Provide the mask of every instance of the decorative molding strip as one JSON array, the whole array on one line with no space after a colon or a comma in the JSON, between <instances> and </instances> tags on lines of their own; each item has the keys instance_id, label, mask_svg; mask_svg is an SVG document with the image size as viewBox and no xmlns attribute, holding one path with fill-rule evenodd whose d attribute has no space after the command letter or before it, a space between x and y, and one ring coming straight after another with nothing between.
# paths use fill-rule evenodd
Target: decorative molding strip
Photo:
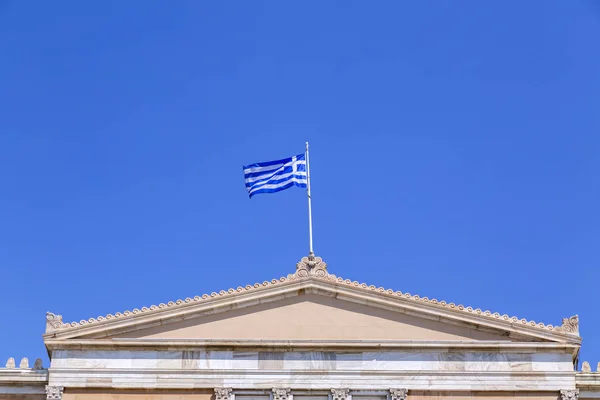
<instances>
[{"instance_id":1,"label":"decorative molding strip","mask_svg":"<svg viewBox=\"0 0 600 400\"><path fill-rule=\"evenodd\" d=\"M272 400L288 400L291 389L289 388L273 388L272 391Z\"/></svg>"},{"instance_id":2,"label":"decorative molding strip","mask_svg":"<svg viewBox=\"0 0 600 400\"><path fill-rule=\"evenodd\" d=\"M46 399L49 400L62 400L62 396L64 388L65 387L59 386L51 386L47 385L45 386L46 392Z\"/></svg>"},{"instance_id":3,"label":"decorative molding strip","mask_svg":"<svg viewBox=\"0 0 600 400\"><path fill-rule=\"evenodd\" d=\"M346 388L344 389L331 389L331 394L332 400L347 400L350 390L351 389Z\"/></svg>"},{"instance_id":4,"label":"decorative molding strip","mask_svg":"<svg viewBox=\"0 0 600 400\"><path fill-rule=\"evenodd\" d=\"M234 390L231 388L216 388L214 389L215 395L215 400L231 400L232 396L232 392Z\"/></svg>"},{"instance_id":5,"label":"decorative molding strip","mask_svg":"<svg viewBox=\"0 0 600 400\"><path fill-rule=\"evenodd\" d=\"M307 279L317 279L365 291L372 291L384 294L397 296L409 301L426 303L457 312L472 314L492 320L498 320L513 324L518 324L541 330L559 332L579 336L579 321L578 316L563 319L563 326L555 326L519 318L515 316L502 315L498 313L465 306L411 294L357 282L341 278L327 272L327 265L320 257L311 256L302 258L297 264L295 273L281 278L245 286L234 289L222 290L218 293L214 292L200 296L162 303L148 307L136 308L131 311L128 310L77 322L64 323L61 316L50 312L46 313L46 333L95 324L117 319L124 319L146 313L157 312L164 309L181 307L194 303L209 299L237 294L277 285L292 281Z\"/></svg>"},{"instance_id":6,"label":"decorative molding strip","mask_svg":"<svg viewBox=\"0 0 600 400\"><path fill-rule=\"evenodd\" d=\"M390 389L390 400L406 400L408 392L408 389L404 388L400 389Z\"/></svg>"},{"instance_id":7,"label":"decorative molding strip","mask_svg":"<svg viewBox=\"0 0 600 400\"><path fill-rule=\"evenodd\" d=\"M573 390L560 390L561 400L578 400L579 398L579 392L578 388Z\"/></svg>"}]
</instances>

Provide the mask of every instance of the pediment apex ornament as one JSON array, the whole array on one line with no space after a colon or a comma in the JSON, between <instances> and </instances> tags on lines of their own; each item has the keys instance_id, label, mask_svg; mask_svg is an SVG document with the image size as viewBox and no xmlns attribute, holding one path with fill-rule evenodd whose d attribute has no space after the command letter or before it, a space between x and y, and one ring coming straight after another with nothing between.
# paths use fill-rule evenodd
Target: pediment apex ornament
<instances>
[{"instance_id":1,"label":"pediment apex ornament","mask_svg":"<svg viewBox=\"0 0 600 400\"><path fill-rule=\"evenodd\" d=\"M567 318L563 318L562 323L562 330L566 332L572 333L579 334L579 320L578 315L574 315L574 316Z\"/></svg>"},{"instance_id":2,"label":"pediment apex ornament","mask_svg":"<svg viewBox=\"0 0 600 400\"><path fill-rule=\"evenodd\" d=\"M578 388L573 390L561 390L560 392L561 396L561 400L578 400L579 398L579 392Z\"/></svg>"},{"instance_id":3,"label":"pediment apex ornament","mask_svg":"<svg viewBox=\"0 0 600 400\"><path fill-rule=\"evenodd\" d=\"M272 390L273 400L287 400L292 389L288 388L273 388Z\"/></svg>"},{"instance_id":4,"label":"pediment apex ornament","mask_svg":"<svg viewBox=\"0 0 600 400\"><path fill-rule=\"evenodd\" d=\"M46 399L49 400L61 400L62 398L64 387L60 386L51 386L47 385L45 386L46 392Z\"/></svg>"},{"instance_id":5,"label":"pediment apex ornament","mask_svg":"<svg viewBox=\"0 0 600 400\"><path fill-rule=\"evenodd\" d=\"M404 388L400 389L390 389L390 400L405 400L407 396L408 393L408 389Z\"/></svg>"},{"instance_id":6,"label":"pediment apex ornament","mask_svg":"<svg viewBox=\"0 0 600 400\"><path fill-rule=\"evenodd\" d=\"M61 328L63 325L62 315L58 315L51 312L47 312L46 315L46 333L52 332Z\"/></svg>"},{"instance_id":7,"label":"pediment apex ornament","mask_svg":"<svg viewBox=\"0 0 600 400\"><path fill-rule=\"evenodd\" d=\"M303 278L305 277L314 276L323 278L328 276L327 268L327 264L323 261L321 257L317 257L312 254L310 256L304 257L297 263L296 267L296 271L293 276L297 278Z\"/></svg>"},{"instance_id":8,"label":"pediment apex ornament","mask_svg":"<svg viewBox=\"0 0 600 400\"><path fill-rule=\"evenodd\" d=\"M214 389L215 395L215 400L230 400L232 397L232 388L216 388Z\"/></svg>"},{"instance_id":9,"label":"pediment apex ornament","mask_svg":"<svg viewBox=\"0 0 600 400\"><path fill-rule=\"evenodd\" d=\"M351 389L345 388L343 389L331 389L332 396L332 400L346 400L349 394L350 390Z\"/></svg>"}]
</instances>

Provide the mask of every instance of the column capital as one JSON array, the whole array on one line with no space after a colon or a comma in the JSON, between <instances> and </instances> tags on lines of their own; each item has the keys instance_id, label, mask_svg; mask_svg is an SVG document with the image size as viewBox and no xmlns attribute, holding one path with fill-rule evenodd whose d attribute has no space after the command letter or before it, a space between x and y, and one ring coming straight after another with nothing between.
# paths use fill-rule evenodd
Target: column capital
<instances>
[{"instance_id":1,"label":"column capital","mask_svg":"<svg viewBox=\"0 0 600 400\"><path fill-rule=\"evenodd\" d=\"M47 385L45 386L46 394L46 399L49 400L62 400L62 398L64 387L60 386L51 386Z\"/></svg>"},{"instance_id":2,"label":"column capital","mask_svg":"<svg viewBox=\"0 0 600 400\"><path fill-rule=\"evenodd\" d=\"M408 389L404 388L396 389L393 388L389 390L390 394L390 400L406 400L408 392Z\"/></svg>"},{"instance_id":3,"label":"column capital","mask_svg":"<svg viewBox=\"0 0 600 400\"><path fill-rule=\"evenodd\" d=\"M578 400L579 398L579 389L575 389L571 390L561 390L560 393L561 396L561 400Z\"/></svg>"},{"instance_id":4,"label":"column capital","mask_svg":"<svg viewBox=\"0 0 600 400\"><path fill-rule=\"evenodd\" d=\"M348 394L349 396L350 389L346 388L341 388L343 389L331 389L332 399L333 400L347 400Z\"/></svg>"},{"instance_id":5,"label":"column capital","mask_svg":"<svg viewBox=\"0 0 600 400\"><path fill-rule=\"evenodd\" d=\"M289 388L273 388L272 391L272 399L275 400L288 400L291 389Z\"/></svg>"},{"instance_id":6,"label":"column capital","mask_svg":"<svg viewBox=\"0 0 600 400\"><path fill-rule=\"evenodd\" d=\"M232 388L216 388L214 389L215 395L215 400L231 400L232 396Z\"/></svg>"}]
</instances>

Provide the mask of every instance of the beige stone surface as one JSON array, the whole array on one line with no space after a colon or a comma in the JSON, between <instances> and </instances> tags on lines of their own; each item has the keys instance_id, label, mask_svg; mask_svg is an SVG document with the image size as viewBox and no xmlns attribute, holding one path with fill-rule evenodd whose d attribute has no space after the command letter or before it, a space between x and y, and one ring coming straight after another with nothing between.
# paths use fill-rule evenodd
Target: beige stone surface
<instances>
[{"instance_id":1,"label":"beige stone surface","mask_svg":"<svg viewBox=\"0 0 600 400\"><path fill-rule=\"evenodd\" d=\"M133 390L125 391L114 391L78 390L63 394L63 400L214 400L214 394L207 390L171 391L152 390L144 391L137 391ZM494 392L472 391L459 392L439 391L414 391L410 390L407 399L412 400L529 400L556 400L560 397L558 392L540 392L514 391ZM39 399L20 399L12 398L9 400L41 400Z\"/></svg>"},{"instance_id":2,"label":"beige stone surface","mask_svg":"<svg viewBox=\"0 0 600 400\"><path fill-rule=\"evenodd\" d=\"M215 392L208 390L165 391L156 390L142 391L131 390L125 391L109 391L105 392L89 390L77 390L63 393L63 400L213 400Z\"/></svg>"},{"instance_id":3,"label":"beige stone surface","mask_svg":"<svg viewBox=\"0 0 600 400\"><path fill-rule=\"evenodd\" d=\"M46 396L42 394L4 394L0 393L0 400L45 400Z\"/></svg>"},{"instance_id":4,"label":"beige stone surface","mask_svg":"<svg viewBox=\"0 0 600 400\"><path fill-rule=\"evenodd\" d=\"M123 334L115 337L120 338L187 339L192 338L215 339L261 339L284 340L349 340L353 339L374 340L511 340L506 337L461 326L435 321L361 304L352 303L333 298L314 295L306 295L231 311Z\"/></svg>"},{"instance_id":5,"label":"beige stone surface","mask_svg":"<svg viewBox=\"0 0 600 400\"><path fill-rule=\"evenodd\" d=\"M523 391L507 392L482 392L478 391L470 392L444 392L422 391L409 391L407 400L484 400L558 400L560 397L558 392L529 392Z\"/></svg>"}]
</instances>

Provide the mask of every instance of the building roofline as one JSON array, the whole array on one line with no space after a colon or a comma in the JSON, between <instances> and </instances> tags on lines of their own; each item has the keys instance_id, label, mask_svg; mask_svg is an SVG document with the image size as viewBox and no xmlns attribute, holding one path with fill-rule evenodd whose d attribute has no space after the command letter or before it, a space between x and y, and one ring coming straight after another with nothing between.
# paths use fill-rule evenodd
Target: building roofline
<instances>
[{"instance_id":1,"label":"building roofline","mask_svg":"<svg viewBox=\"0 0 600 400\"><path fill-rule=\"evenodd\" d=\"M47 313L45 339L65 337L76 337L79 333L90 332L90 328L98 328L120 322L139 320L143 317L150 317L175 313L179 315L197 306L207 305L252 294L257 294L277 288L284 288L299 282L312 282L333 285L348 293L352 292L374 297L385 297L387 302L392 301L406 309L412 308L440 314L456 319L465 319L484 326L490 326L496 328L500 325L506 328L508 326L526 335L535 335L546 340L566 341L577 344L581 342L579 335L579 320L577 315L563 319L562 325L555 326L492 312L429 298L357 282L327 273L327 264L319 257L305 257L297 264L295 273L281 278L245 286L202 295L138 309L128 310L77 322L64 323L61 315Z\"/></svg>"}]
</instances>

